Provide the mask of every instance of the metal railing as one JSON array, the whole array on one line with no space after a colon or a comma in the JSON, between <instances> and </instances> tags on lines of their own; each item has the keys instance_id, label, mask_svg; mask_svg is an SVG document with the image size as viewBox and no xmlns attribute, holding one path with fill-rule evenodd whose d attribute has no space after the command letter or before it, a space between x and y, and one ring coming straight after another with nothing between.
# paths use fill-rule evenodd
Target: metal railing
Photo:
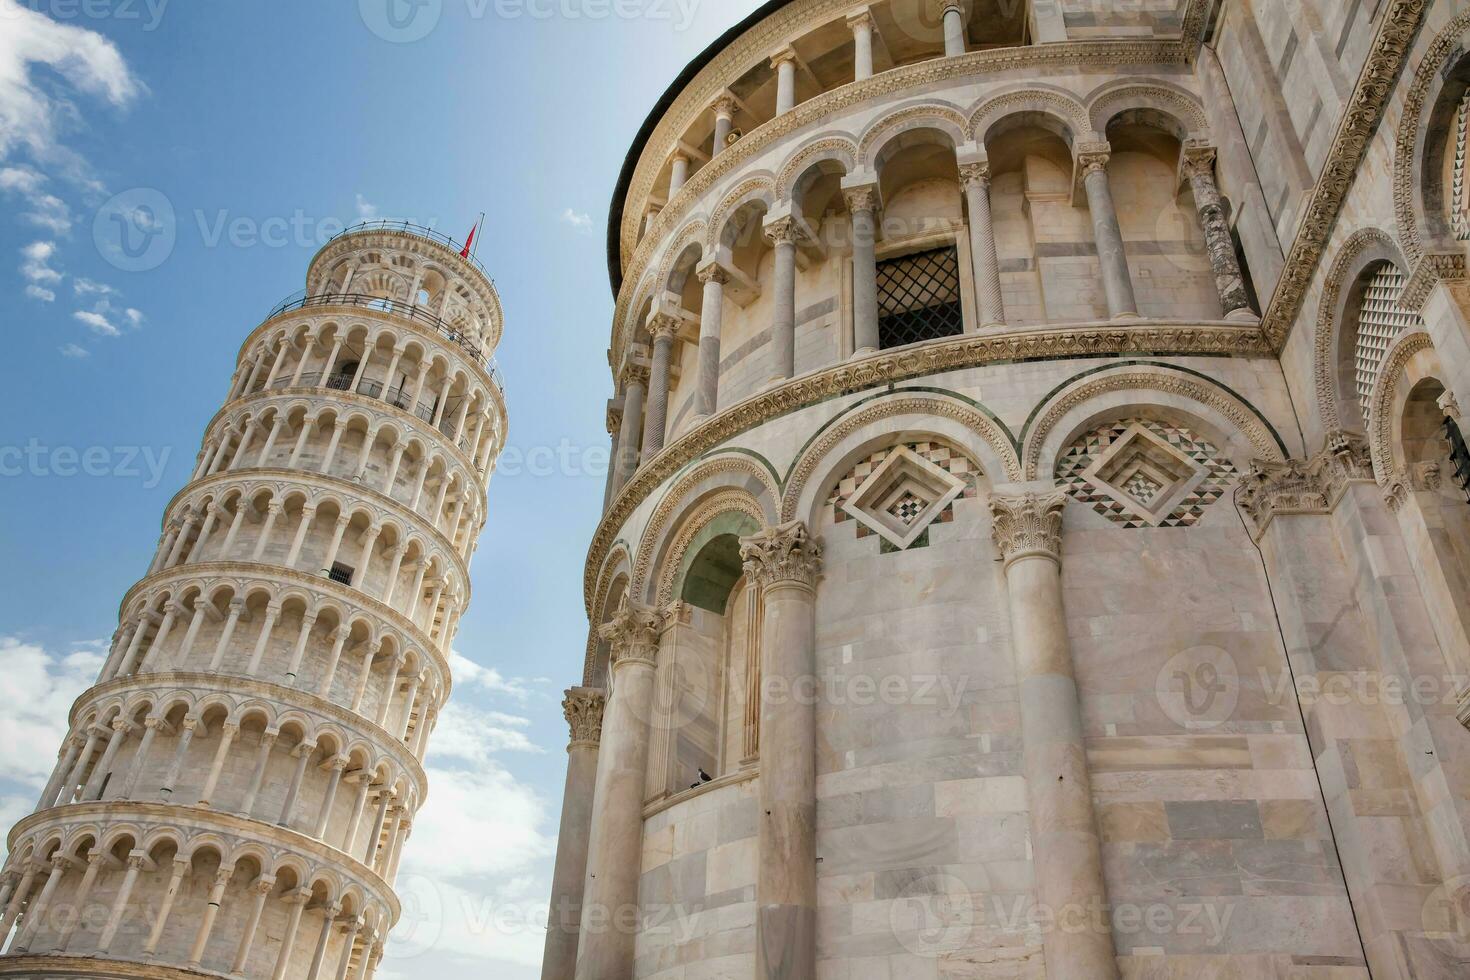
<instances>
[{"instance_id":1,"label":"metal railing","mask_svg":"<svg viewBox=\"0 0 1470 980\"><path fill-rule=\"evenodd\" d=\"M454 251L480 271L493 286L494 281L474 254L465 255L465 245L449 236L432 228L405 221L380 219L360 222L351 226L332 238L329 242L350 234L365 231L390 231L410 234L442 245Z\"/></svg>"},{"instance_id":2,"label":"metal railing","mask_svg":"<svg viewBox=\"0 0 1470 980\"><path fill-rule=\"evenodd\" d=\"M345 306L368 309L406 318L427 326L444 338L458 346L489 374L499 391L504 394L505 387L496 361L474 340L422 306L363 294L349 293L332 293L309 296L303 291L299 291L272 309L265 319L269 320L286 312L320 307Z\"/></svg>"}]
</instances>

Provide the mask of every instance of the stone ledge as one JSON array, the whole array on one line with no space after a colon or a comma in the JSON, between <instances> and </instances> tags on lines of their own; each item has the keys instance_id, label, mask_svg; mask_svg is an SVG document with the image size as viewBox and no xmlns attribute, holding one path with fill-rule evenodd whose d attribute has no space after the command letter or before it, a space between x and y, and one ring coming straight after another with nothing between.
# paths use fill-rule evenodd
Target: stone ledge
<instances>
[{"instance_id":1,"label":"stone ledge","mask_svg":"<svg viewBox=\"0 0 1470 980\"><path fill-rule=\"evenodd\" d=\"M219 978L228 975L211 971L196 970L159 964L78 956L42 955L0 956L0 976L26 978L50 978L54 980L154 980L195 980L202 977Z\"/></svg>"}]
</instances>

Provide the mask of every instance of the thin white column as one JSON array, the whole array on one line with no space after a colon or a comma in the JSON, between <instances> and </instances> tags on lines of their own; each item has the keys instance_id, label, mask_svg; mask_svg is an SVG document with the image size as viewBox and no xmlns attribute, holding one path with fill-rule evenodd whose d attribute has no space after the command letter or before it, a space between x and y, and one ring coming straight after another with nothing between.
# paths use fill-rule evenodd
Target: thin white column
<instances>
[{"instance_id":1,"label":"thin white column","mask_svg":"<svg viewBox=\"0 0 1470 980\"><path fill-rule=\"evenodd\" d=\"M252 777L239 811L241 815L248 817L252 816L256 800L262 787L274 745L279 735L279 729L266 729L262 732L258 745L256 763Z\"/></svg>"},{"instance_id":2,"label":"thin white column","mask_svg":"<svg viewBox=\"0 0 1470 980\"><path fill-rule=\"evenodd\" d=\"M424 678L422 673L411 678L404 697L402 718L397 727L397 735L400 740L406 739L413 712L414 703Z\"/></svg>"},{"instance_id":3,"label":"thin white column","mask_svg":"<svg viewBox=\"0 0 1470 980\"><path fill-rule=\"evenodd\" d=\"M190 548L184 563L191 564L202 561L208 541L217 523L221 507L218 501L211 501L207 507L205 520L199 534Z\"/></svg>"},{"instance_id":4,"label":"thin white column","mask_svg":"<svg viewBox=\"0 0 1470 980\"><path fill-rule=\"evenodd\" d=\"M389 467L386 472L381 492L386 496L392 497L393 488L405 453L408 447L408 443L401 440L393 444Z\"/></svg>"},{"instance_id":5,"label":"thin white column","mask_svg":"<svg viewBox=\"0 0 1470 980\"><path fill-rule=\"evenodd\" d=\"M324 454L318 471L324 475L330 475L332 466L343 434L346 430L346 426L339 417L334 417L332 433L329 439L328 446Z\"/></svg>"},{"instance_id":6,"label":"thin white column","mask_svg":"<svg viewBox=\"0 0 1470 980\"><path fill-rule=\"evenodd\" d=\"M307 536L314 521L317 509L314 504L307 504L303 507L296 533L285 561L286 566L294 569L299 558Z\"/></svg>"},{"instance_id":7,"label":"thin white column","mask_svg":"<svg viewBox=\"0 0 1470 980\"><path fill-rule=\"evenodd\" d=\"M301 428L287 464L288 468L296 468L303 454L318 421L317 417L309 414L303 417Z\"/></svg>"},{"instance_id":8,"label":"thin white column","mask_svg":"<svg viewBox=\"0 0 1470 980\"><path fill-rule=\"evenodd\" d=\"M259 562L269 544L276 522L284 512L284 505L279 499L273 499L268 503L267 515L252 552L251 561Z\"/></svg>"},{"instance_id":9,"label":"thin white column","mask_svg":"<svg viewBox=\"0 0 1470 980\"><path fill-rule=\"evenodd\" d=\"M733 130L733 120L736 103L732 95L726 94L716 99L711 105L711 109L715 115L712 156L717 156L727 148L729 136Z\"/></svg>"},{"instance_id":10,"label":"thin white column","mask_svg":"<svg viewBox=\"0 0 1470 980\"><path fill-rule=\"evenodd\" d=\"M855 81L862 81L873 76L873 33L874 25L870 12L865 7L863 10L848 17L847 22L854 36Z\"/></svg>"},{"instance_id":11,"label":"thin white column","mask_svg":"<svg viewBox=\"0 0 1470 980\"><path fill-rule=\"evenodd\" d=\"M144 733L133 759L131 769L119 798L128 800L135 799L138 783L146 765L159 727L163 723L161 718L150 716L143 723Z\"/></svg>"},{"instance_id":12,"label":"thin white column","mask_svg":"<svg viewBox=\"0 0 1470 980\"><path fill-rule=\"evenodd\" d=\"M274 627L282 611L281 603L271 602L266 605L264 617L251 658L246 669L247 676L252 677L257 676L269 644Z\"/></svg>"},{"instance_id":13,"label":"thin white column","mask_svg":"<svg viewBox=\"0 0 1470 980\"><path fill-rule=\"evenodd\" d=\"M363 863L371 867L374 863L374 858L381 839L382 834L389 810L397 801L386 786L381 791L376 815L368 839L367 847L361 859Z\"/></svg>"},{"instance_id":14,"label":"thin white column","mask_svg":"<svg viewBox=\"0 0 1470 980\"><path fill-rule=\"evenodd\" d=\"M73 734L64 741L59 760L38 801L36 809L40 811L54 806L64 780L71 771L81 750L83 742L77 735ZM3 936L0 936L0 946L3 946ZM0 900L0 908L5 904Z\"/></svg>"},{"instance_id":15,"label":"thin white column","mask_svg":"<svg viewBox=\"0 0 1470 980\"><path fill-rule=\"evenodd\" d=\"M382 601L385 605L391 606L396 589L403 561L408 549L407 543L401 543L392 550L392 558L383 592Z\"/></svg>"},{"instance_id":16,"label":"thin white column","mask_svg":"<svg viewBox=\"0 0 1470 980\"><path fill-rule=\"evenodd\" d=\"M354 712L360 712L373 669L373 665L378 651L370 644L364 644L364 657L360 671L351 707ZM379 642L379 648L383 645Z\"/></svg>"},{"instance_id":17,"label":"thin white column","mask_svg":"<svg viewBox=\"0 0 1470 980\"><path fill-rule=\"evenodd\" d=\"M361 826L371 788L372 774L365 770L360 770L346 777L357 781L358 788L353 805L352 814L342 837L341 848L345 853L352 854L355 847L357 835Z\"/></svg>"},{"instance_id":18,"label":"thin white column","mask_svg":"<svg viewBox=\"0 0 1470 980\"><path fill-rule=\"evenodd\" d=\"M943 13L943 22L946 57L953 57L964 54L966 50L964 11L958 0L946 0Z\"/></svg>"},{"instance_id":19,"label":"thin white column","mask_svg":"<svg viewBox=\"0 0 1470 980\"><path fill-rule=\"evenodd\" d=\"M201 807L212 807L213 796L219 781L225 761L231 749L234 740L239 731L238 724L227 722L221 726L220 740L206 781L197 804Z\"/></svg>"},{"instance_id":20,"label":"thin white column","mask_svg":"<svg viewBox=\"0 0 1470 980\"><path fill-rule=\"evenodd\" d=\"M589 688L573 688L566 692L562 709L570 727L568 764L553 880L553 886L541 976L542 980L561 980L574 975L579 942L581 910L586 880L588 851L605 697L602 691Z\"/></svg>"},{"instance_id":21,"label":"thin white column","mask_svg":"<svg viewBox=\"0 0 1470 980\"><path fill-rule=\"evenodd\" d=\"M219 559L229 559L232 555L232 550L247 513L250 508L242 496L236 499L236 509L229 529L219 551Z\"/></svg>"},{"instance_id":22,"label":"thin white column","mask_svg":"<svg viewBox=\"0 0 1470 980\"><path fill-rule=\"evenodd\" d=\"M51 869L39 896L27 906L23 925L10 952L15 953L26 953L46 919L46 913L57 888L70 862L68 858L58 852L50 858Z\"/></svg>"},{"instance_id":23,"label":"thin white column","mask_svg":"<svg viewBox=\"0 0 1470 980\"><path fill-rule=\"evenodd\" d=\"M772 363L771 382L778 382L792 378L795 373L795 353L796 283L798 230L795 218L789 215L764 223L764 233L774 246L774 299L772 315L771 359Z\"/></svg>"},{"instance_id":24,"label":"thin white column","mask_svg":"<svg viewBox=\"0 0 1470 980\"><path fill-rule=\"evenodd\" d=\"M119 718L111 722L112 734L100 760L95 767L83 791L82 802L96 801L100 796L105 778L109 774L117 753L132 727L126 720Z\"/></svg>"},{"instance_id":25,"label":"thin white column","mask_svg":"<svg viewBox=\"0 0 1470 980\"><path fill-rule=\"evenodd\" d=\"M175 858L173 863L171 877L154 918L153 926L143 952L144 959L153 957L157 950L181 887L182 882L190 870L190 865L188 861Z\"/></svg>"},{"instance_id":26,"label":"thin white column","mask_svg":"<svg viewBox=\"0 0 1470 980\"><path fill-rule=\"evenodd\" d=\"M698 277L704 288L699 345L698 372L695 409L698 416L709 416L717 412L724 289L730 278L729 273L717 263L711 262L698 270Z\"/></svg>"},{"instance_id":27,"label":"thin white column","mask_svg":"<svg viewBox=\"0 0 1470 980\"><path fill-rule=\"evenodd\" d=\"M185 611L185 607L178 600L170 600L165 606L165 615L157 631L140 658L138 668L139 673L145 672L151 659L156 663L155 653L162 654L163 648L179 616Z\"/></svg>"},{"instance_id":28,"label":"thin white column","mask_svg":"<svg viewBox=\"0 0 1470 980\"><path fill-rule=\"evenodd\" d=\"M201 965L219 912L224 893L234 873L234 867L224 867L217 872L200 923L189 958L189 967L197 969Z\"/></svg>"},{"instance_id":29,"label":"thin white column","mask_svg":"<svg viewBox=\"0 0 1470 980\"><path fill-rule=\"evenodd\" d=\"M171 798L175 786L181 774L184 760L198 725L198 718L186 717L182 722L175 753L160 788L160 799L167 801Z\"/></svg>"},{"instance_id":30,"label":"thin white column","mask_svg":"<svg viewBox=\"0 0 1470 980\"><path fill-rule=\"evenodd\" d=\"M290 382L290 387L298 387L315 347L317 340L315 335L308 335L304 340L301 355Z\"/></svg>"},{"instance_id":31,"label":"thin white column","mask_svg":"<svg viewBox=\"0 0 1470 980\"><path fill-rule=\"evenodd\" d=\"M104 956L109 952L129 906L132 893L136 885L139 874L148 860L146 855L136 850L129 855L127 869L114 901L109 918L100 936L95 955Z\"/></svg>"},{"instance_id":32,"label":"thin white column","mask_svg":"<svg viewBox=\"0 0 1470 980\"><path fill-rule=\"evenodd\" d=\"M286 671L286 685L294 686L302 662L304 657L307 645L318 618L318 613L313 610L306 610L303 615L301 626L291 660Z\"/></svg>"},{"instance_id":33,"label":"thin white column","mask_svg":"<svg viewBox=\"0 0 1470 980\"><path fill-rule=\"evenodd\" d=\"M199 632L202 627L203 621L213 608L203 594L195 598L196 604L190 622L180 646L175 662L176 667L183 668L192 654Z\"/></svg>"},{"instance_id":34,"label":"thin white column","mask_svg":"<svg viewBox=\"0 0 1470 980\"><path fill-rule=\"evenodd\" d=\"M220 670L225 653L231 641L236 627L246 609L246 602L242 597L230 600L228 616L208 666L209 672L216 672Z\"/></svg>"},{"instance_id":35,"label":"thin white column","mask_svg":"<svg viewBox=\"0 0 1470 980\"><path fill-rule=\"evenodd\" d=\"M852 225L852 252L855 356L860 356L875 352L879 349L876 249L876 210L878 206L878 190L875 183L844 188Z\"/></svg>"},{"instance_id":36,"label":"thin white column","mask_svg":"<svg viewBox=\"0 0 1470 980\"><path fill-rule=\"evenodd\" d=\"M329 698L335 677L345 645L350 635L348 627L344 624L338 626L333 632L331 637L333 644L318 690L319 695L324 698Z\"/></svg>"},{"instance_id":37,"label":"thin white column","mask_svg":"<svg viewBox=\"0 0 1470 980\"><path fill-rule=\"evenodd\" d=\"M402 669L405 663L405 657L401 654L397 654L393 659L374 718L375 722L380 726L384 725L392 702L397 692L398 680Z\"/></svg>"},{"instance_id":38,"label":"thin white column","mask_svg":"<svg viewBox=\"0 0 1470 980\"><path fill-rule=\"evenodd\" d=\"M59 802L65 804L73 802L79 790L83 774L102 737L101 733L95 728L90 728L87 733L87 738L84 747L77 757L75 765L68 778Z\"/></svg>"},{"instance_id":39,"label":"thin white column","mask_svg":"<svg viewBox=\"0 0 1470 980\"><path fill-rule=\"evenodd\" d=\"M241 467L246 453L248 452L253 443L253 438L257 429L258 425L254 420L245 422L239 443L226 468L232 471Z\"/></svg>"},{"instance_id":40,"label":"thin white column","mask_svg":"<svg viewBox=\"0 0 1470 980\"><path fill-rule=\"evenodd\" d=\"M323 575L330 573L337 559L344 536L351 522L351 515L341 514L337 519L333 535L325 555L321 571Z\"/></svg>"},{"instance_id":41,"label":"thin white column","mask_svg":"<svg viewBox=\"0 0 1470 980\"><path fill-rule=\"evenodd\" d=\"M795 50L788 45L771 58L770 64L777 73L776 115L781 116L791 111L796 106L796 78L797 56Z\"/></svg>"},{"instance_id":42,"label":"thin white column","mask_svg":"<svg viewBox=\"0 0 1470 980\"><path fill-rule=\"evenodd\" d=\"M1004 325L1005 317L998 258L989 191L990 185L990 170L988 161L962 164L960 168L961 181L964 188L969 214L969 232L981 326Z\"/></svg>"},{"instance_id":43,"label":"thin white column","mask_svg":"<svg viewBox=\"0 0 1470 980\"><path fill-rule=\"evenodd\" d=\"M250 886L254 897L230 972L232 976L244 976L245 971L263 913L266 901L275 883L274 877L263 875Z\"/></svg>"},{"instance_id":44,"label":"thin white column","mask_svg":"<svg viewBox=\"0 0 1470 980\"><path fill-rule=\"evenodd\" d=\"M688 156L681 152L677 152L672 156L671 167L671 175L669 193L670 201L688 181L690 161Z\"/></svg>"},{"instance_id":45,"label":"thin white column","mask_svg":"<svg viewBox=\"0 0 1470 980\"><path fill-rule=\"evenodd\" d=\"M3 950L6 941L33 887L35 879L40 871L40 866L32 864L27 866L10 898L9 904L0 920L0 950Z\"/></svg>"},{"instance_id":46,"label":"thin white column","mask_svg":"<svg viewBox=\"0 0 1470 980\"><path fill-rule=\"evenodd\" d=\"M289 827L291 815L295 807L310 759L317 747L316 742L302 741L295 750L298 761L277 821L278 826Z\"/></svg>"},{"instance_id":47,"label":"thin white column","mask_svg":"<svg viewBox=\"0 0 1470 980\"><path fill-rule=\"evenodd\" d=\"M99 848L94 848L88 858L86 871L74 897L69 904L73 907L53 948L54 953L64 953L75 931L86 911L87 903L99 872L107 857L106 853Z\"/></svg>"},{"instance_id":48,"label":"thin white column","mask_svg":"<svg viewBox=\"0 0 1470 980\"><path fill-rule=\"evenodd\" d=\"M346 980L356 942L356 937L362 926L361 920L354 919L343 925L343 943L335 976L336 980Z\"/></svg>"},{"instance_id":49,"label":"thin white column","mask_svg":"<svg viewBox=\"0 0 1470 980\"><path fill-rule=\"evenodd\" d=\"M326 829L330 821L344 771L349 761L346 756L336 755L330 761L331 772L321 805L318 820L313 831L313 836L321 840L325 840Z\"/></svg>"},{"instance_id":50,"label":"thin white column","mask_svg":"<svg viewBox=\"0 0 1470 980\"><path fill-rule=\"evenodd\" d=\"M332 905L323 910L323 920L321 929L310 966L306 976L306 980L320 980L320 973L323 966L332 928L341 912L340 906Z\"/></svg>"},{"instance_id":51,"label":"thin white column","mask_svg":"<svg viewBox=\"0 0 1470 980\"><path fill-rule=\"evenodd\" d=\"M355 577L354 584L359 590L366 592L367 588L368 575L375 545L382 532L382 525L374 523L367 529L362 537L362 548Z\"/></svg>"},{"instance_id":52,"label":"thin white column","mask_svg":"<svg viewBox=\"0 0 1470 980\"><path fill-rule=\"evenodd\" d=\"M262 468L266 466L285 423L284 417L278 412L273 421L265 442L256 460L256 468Z\"/></svg>"},{"instance_id":53,"label":"thin white column","mask_svg":"<svg viewBox=\"0 0 1470 980\"><path fill-rule=\"evenodd\" d=\"M290 903L291 907L279 954L272 975L272 980L284 980L292 957L301 921L306 905L311 899L313 894L311 888L300 888L292 894Z\"/></svg>"},{"instance_id":54,"label":"thin white column","mask_svg":"<svg viewBox=\"0 0 1470 980\"><path fill-rule=\"evenodd\" d=\"M133 635L129 646L119 666L115 676L127 676L133 673L142 643L147 632L148 626L154 614L150 611L146 610L139 616L137 628Z\"/></svg>"}]
</instances>

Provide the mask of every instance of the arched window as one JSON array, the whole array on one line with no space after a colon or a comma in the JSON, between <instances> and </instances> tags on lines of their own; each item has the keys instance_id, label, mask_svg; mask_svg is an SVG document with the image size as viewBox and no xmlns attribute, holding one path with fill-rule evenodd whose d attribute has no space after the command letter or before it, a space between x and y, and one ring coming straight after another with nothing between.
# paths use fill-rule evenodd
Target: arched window
<instances>
[{"instance_id":1,"label":"arched window","mask_svg":"<svg viewBox=\"0 0 1470 980\"><path fill-rule=\"evenodd\" d=\"M1355 386L1363 416L1366 424L1372 394L1385 353L1392 342L1402 331L1422 325L1419 315L1401 307L1400 300L1405 284L1404 272L1392 263L1384 261L1365 272L1361 296L1357 308L1352 345Z\"/></svg>"}]
</instances>

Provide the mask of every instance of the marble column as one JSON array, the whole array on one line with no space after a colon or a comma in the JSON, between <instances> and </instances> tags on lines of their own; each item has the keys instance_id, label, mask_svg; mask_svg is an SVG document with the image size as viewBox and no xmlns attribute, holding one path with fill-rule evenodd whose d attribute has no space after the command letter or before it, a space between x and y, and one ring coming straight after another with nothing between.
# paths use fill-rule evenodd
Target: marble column
<instances>
[{"instance_id":1,"label":"marble column","mask_svg":"<svg viewBox=\"0 0 1470 980\"><path fill-rule=\"evenodd\" d=\"M718 405L718 396L724 287L730 281L729 273L717 263L711 262L699 269L698 277L704 287L699 344L698 372L695 409L697 416L706 417L715 413Z\"/></svg>"},{"instance_id":2,"label":"marble column","mask_svg":"<svg viewBox=\"0 0 1470 980\"><path fill-rule=\"evenodd\" d=\"M865 8L847 17L847 23L854 36L855 81L862 81L873 76L873 34L874 26L871 13Z\"/></svg>"},{"instance_id":3,"label":"marble column","mask_svg":"<svg viewBox=\"0 0 1470 980\"><path fill-rule=\"evenodd\" d=\"M155 955L170 917L183 881L191 869L190 863L185 859L174 858L171 877L154 915L152 927L143 951L143 958L150 958Z\"/></svg>"},{"instance_id":4,"label":"marble column","mask_svg":"<svg viewBox=\"0 0 1470 980\"><path fill-rule=\"evenodd\" d=\"M146 864L150 863L146 855L134 850L128 857L126 871L117 893L108 919L99 938L95 955L104 956L109 952L123 921L129 910L131 896L141 872Z\"/></svg>"},{"instance_id":5,"label":"marble column","mask_svg":"<svg viewBox=\"0 0 1470 980\"><path fill-rule=\"evenodd\" d=\"M1038 903L1056 921L1087 921L1087 929L1045 929L1043 942L1049 980L1116 980L1119 976L1108 917L1104 915L1101 929L1091 925L1108 904L1082 731L1081 712L1062 600L1060 555L1066 492L1057 488L1011 495L995 494L991 497L995 541L1005 566L1023 738L1022 767L1026 781Z\"/></svg>"},{"instance_id":6,"label":"marble column","mask_svg":"<svg viewBox=\"0 0 1470 980\"><path fill-rule=\"evenodd\" d=\"M759 780L756 947L756 977L760 980L801 980L815 976L817 891L816 820L816 716L815 613L816 583L821 567L821 547L798 520L740 540L740 552L747 579L759 586L762 605L761 775Z\"/></svg>"},{"instance_id":7,"label":"marble column","mask_svg":"<svg viewBox=\"0 0 1470 980\"><path fill-rule=\"evenodd\" d=\"M563 709L571 730L568 748L568 764L542 970L542 980L562 980L575 975L583 894L586 882L588 851L605 697L601 689L573 688L566 692Z\"/></svg>"},{"instance_id":8,"label":"marble column","mask_svg":"<svg viewBox=\"0 0 1470 980\"><path fill-rule=\"evenodd\" d=\"M647 324L653 341L648 396L643 431L642 460L646 462L658 454L664 446L667 434L667 414L671 380L673 348L680 323L675 317L663 314L655 314Z\"/></svg>"},{"instance_id":9,"label":"marble column","mask_svg":"<svg viewBox=\"0 0 1470 980\"><path fill-rule=\"evenodd\" d=\"M728 139L733 129L733 121L736 103L733 97L727 94L719 97L710 106L715 115L715 122L713 138L712 156L717 156L727 147Z\"/></svg>"},{"instance_id":10,"label":"marble column","mask_svg":"<svg viewBox=\"0 0 1470 980\"><path fill-rule=\"evenodd\" d=\"M687 182L689 174L690 160L684 152L678 152L673 155L671 163L671 175L668 199L672 200Z\"/></svg>"},{"instance_id":11,"label":"marble column","mask_svg":"<svg viewBox=\"0 0 1470 980\"><path fill-rule=\"evenodd\" d=\"M235 869L231 867L222 867L216 874L199 925L189 959L189 966L196 969L202 964L219 912L224 895Z\"/></svg>"},{"instance_id":12,"label":"marble column","mask_svg":"<svg viewBox=\"0 0 1470 980\"><path fill-rule=\"evenodd\" d=\"M643 808L655 672L658 617L652 610L625 601L610 622L602 626L599 634L612 645L610 694L606 709L593 806L576 980L633 980L635 934L640 920L638 890L642 856Z\"/></svg>"},{"instance_id":13,"label":"marble column","mask_svg":"<svg viewBox=\"0 0 1470 980\"><path fill-rule=\"evenodd\" d=\"M878 204L878 190L876 184L844 188L852 225L853 298L854 318L854 356L862 356L879 350L879 342L876 249L876 212Z\"/></svg>"},{"instance_id":14,"label":"marble column","mask_svg":"<svg viewBox=\"0 0 1470 980\"><path fill-rule=\"evenodd\" d=\"M1190 183L1204 236L1212 270L1224 313L1227 319L1255 321L1256 317L1251 307L1215 176L1216 148L1211 146L1188 146L1183 150L1181 172Z\"/></svg>"},{"instance_id":15,"label":"marble column","mask_svg":"<svg viewBox=\"0 0 1470 980\"><path fill-rule=\"evenodd\" d=\"M969 232L981 326L998 326L1006 324L998 256L990 200L990 170L988 162L974 162L961 165L960 174L969 213Z\"/></svg>"},{"instance_id":16,"label":"marble column","mask_svg":"<svg viewBox=\"0 0 1470 980\"><path fill-rule=\"evenodd\" d=\"M311 888L300 888L295 891L290 902L291 907L275 965L270 980L284 980L291 961L303 913L313 894Z\"/></svg>"},{"instance_id":17,"label":"marble column","mask_svg":"<svg viewBox=\"0 0 1470 980\"><path fill-rule=\"evenodd\" d=\"M622 372L623 396L624 407L619 442L619 453L616 462L617 470L616 483L619 488L625 485L637 470L639 458L639 440L643 423L644 401L649 381L649 373L647 367L629 362Z\"/></svg>"},{"instance_id":18,"label":"marble column","mask_svg":"<svg viewBox=\"0 0 1470 980\"><path fill-rule=\"evenodd\" d=\"M1084 174L1083 180L1094 229L1094 234L1110 317L1115 319L1137 317L1138 311L1127 256L1111 193L1107 168L1111 152L1105 148L1086 150L1079 154L1078 163Z\"/></svg>"},{"instance_id":19,"label":"marble column","mask_svg":"<svg viewBox=\"0 0 1470 980\"><path fill-rule=\"evenodd\" d=\"M796 78L797 56L795 50L788 45L771 58L770 63L777 74L776 116L781 116L791 111L796 106Z\"/></svg>"},{"instance_id":20,"label":"marble column","mask_svg":"<svg viewBox=\"0 0 1470 980\"><path fill-rule=\"evenodd\" d=\"M774 299L772 317L771 361L771 383L791 379L795 373L795 356L796 282L798 229L795 217L785 216L764 224L764 233L774 246Z\"/></svg>"},{"instance_id":21,"label":"marble column","mask_svg":"<svg viewBox=\"0 0 1470 980\"><path fill-rule=\"evenodd\" d=\"M945 0L943 12L943 26L946 57L954 57L964 54L966 50L964 11L958 0Z\"/></svg>"},{"instance_id":22,"label":"marble column","mask_svg":"<svg viewBox=\"0 0 1470 980\"><path fill-rule=\"evenodd\" d=\"M251 886L250 890L253 895L249 913L236 952L230 972L231 976L243 977L253 946L263 913L266 901L275 884L275 878L268 875L262 875Z\"/></svg>"}]
</instances>

